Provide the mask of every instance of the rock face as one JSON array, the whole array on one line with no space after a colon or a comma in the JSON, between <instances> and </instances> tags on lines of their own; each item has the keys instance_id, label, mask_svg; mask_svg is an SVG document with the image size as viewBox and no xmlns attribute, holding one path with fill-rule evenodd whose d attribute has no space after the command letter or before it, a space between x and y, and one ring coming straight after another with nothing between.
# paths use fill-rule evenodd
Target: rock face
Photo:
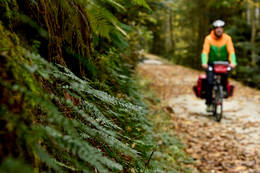
<instances>
[{"instance_id":1,"label":"rock face","mask_svg":"<svg viewBox=\"0 0 260 173\"><path fill-rule=\"evenodd\" d=\"M196 168L202 172L253 172L251 173L260 172L260 91L247 87L235 81L230 82L235 85L235 92L233 97L224 101L224 113L221 123L217 123L214 117L207 113L206 114L204 101L195 97L192 90L192 86L195 85L198 76L201 72L189 69L181 66L164 63L158 63L158 58L154 61L147 61L139 65L138 72L150 81L150 86L155 89L157 95L165 104L164 108L171 113L175 131L183 140L187 147L186 151L194 158ZM147 57L154 59L156 57L147 55Z\"/></svg>"}]
</instances>

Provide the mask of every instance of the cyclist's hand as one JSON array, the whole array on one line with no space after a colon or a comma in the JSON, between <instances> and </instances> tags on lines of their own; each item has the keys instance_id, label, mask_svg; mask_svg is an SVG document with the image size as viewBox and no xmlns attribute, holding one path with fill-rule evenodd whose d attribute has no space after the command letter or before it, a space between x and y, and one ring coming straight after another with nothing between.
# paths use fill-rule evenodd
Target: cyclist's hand
<instances>
[{"instance_id":1,"label":"cyclist's hand","mask_svg":"<svg viewBox=\"0 0 260 173\"><path fill-rule=\"evenodd\" d=\"M203 64L202 67L203 69L207 69L208 68L208 64Z\"/></svg>"},{"instance_id":2,"label":"cyclist's hand","mask_svg":"<svg viewBox=\"0 0 260 173\"><path fill-rule=\"evenodd\" d=\"M233 70L236 66L235 64L230 64L230 66Z\"/></svg>"}]
</instances>

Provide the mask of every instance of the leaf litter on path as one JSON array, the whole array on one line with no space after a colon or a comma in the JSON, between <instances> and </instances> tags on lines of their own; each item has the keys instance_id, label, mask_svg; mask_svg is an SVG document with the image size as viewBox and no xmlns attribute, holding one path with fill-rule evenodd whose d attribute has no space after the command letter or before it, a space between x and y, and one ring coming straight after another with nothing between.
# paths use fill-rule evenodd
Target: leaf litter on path
<instances>
[{"instance_id":1,"label":"leaf litter on path","mask_svg":"<svg viewBox=\"0 0 260 173\"><path fill-rule=\"evenodd\" d=\"M229 173L244 172L260 173L260 91L243 85L241 83L231 80L231 83L235 85L235 96L224 101L224 114L221 123L217 123L214 117L205 112L205 106L204 101L195 97L192 90L192 86L195 85L199 74L204 73L180 66L167 63L158 63L159 58L153 56L152 59L156 60L156 64L150 63L153 62L148 60L149 64L141 63L136 71L146 79L151 81L150 86L155 90L157 95L165 104L162 108L171 113L172 117L173 129L180 138L182 138L187 147L186 152L190 154L195 161L195 165L198 170L202 172L225 172ZM148 58L152 57L148 55Z\"/></svg>"}]
</instances>

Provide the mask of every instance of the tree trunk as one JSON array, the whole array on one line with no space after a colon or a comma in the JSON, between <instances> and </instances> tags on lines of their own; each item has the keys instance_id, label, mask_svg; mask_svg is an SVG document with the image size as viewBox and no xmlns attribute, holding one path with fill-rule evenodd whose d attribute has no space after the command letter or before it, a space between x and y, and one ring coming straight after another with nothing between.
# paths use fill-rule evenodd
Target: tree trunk
<instances>
[{"instance_id":1,"label":"tree trunk","mask_svg":"<svg viewBox=\"0 0 260 173\"><path fill-rule=\"evenodd\" d=\"M164 31L163 36L164 34L164 41L165 53L168 57L171 53L172 55L173 50L173 46L172 29L172 13L171 15L172 11L169 9L168 8L167 12L164 22Z\"/></svg>"},{"instance_id":2,"label":"tree trunk","mask_svg":"<svg viewBox=\"0 0 260 173\"><path fill-rule=\"evenodd\" d=\"M247 23L249 26L251 23L251 6L249 1L247 1L246 9L246 13Z\"/></svg>"},{"instance_id":3,"label":"tree trunk","mask_svg":"<svg viewBox=\"0 0 260 173\"><path fill-rule=\"evenodd\" d=\"M251 21L250 19L251 27L251 40L250 40L252 48L251 53L251 62L253 66L256 65L256 58L255 45L256 29L256 5L255 3L251 3L250 6L251 6L250 9L250 17Z\"/></svg>"},{"instance_id":4,"label":"tree trunk","mask_svg":"<svg viewBox=\"0 0 260 173\"><path fill-rule=\"evenodd\" d=\"M156 26L154 27L153 32L154 35L153 40L153 44L151 52L155 54L168 56L169 55L173 53L173 46L174 44L172 30L172 12L170 9L166 9L167 13L163 12L159 12L157 16L158 16L157 19L158 22Z\"/></svg>"},{"instance_id":5,"label":"tree trunk","mask_svg":"<svg viewBox=\"0 0 260 173\"><path fill-rule=\"evenodd\" d=\"M200 58L203 45L204 41L206 35L204 34L208 34L208 30L210 25L207 16L206 11L204 11L202 10L198 15L198 19L197 19L198 24L196 30L197 28L197 34L198 32L197 39L197 44L195 57L196 56L193 61L192 64L194 64L196 68L199 68L201 64L201 58ZM198 0L198 3L197 10L204 9L206 9L206 5L208 2L200 0Z\"/></svg>"},{"instance_id":6,"label":"tree trunk","mask_svg":"<svg viewBox=\"0 0 260 173\"><path fill-rule=\"evenodd\" d=\"M164 47L162 35L162 28L163 22L162 18L165 16L162 16L162 13L158 12L157 17L157 24L152 28L153 36L153 42L151 52L152 53L159 55L162 55L164 51Z\"/></svg>"}]
</instances>

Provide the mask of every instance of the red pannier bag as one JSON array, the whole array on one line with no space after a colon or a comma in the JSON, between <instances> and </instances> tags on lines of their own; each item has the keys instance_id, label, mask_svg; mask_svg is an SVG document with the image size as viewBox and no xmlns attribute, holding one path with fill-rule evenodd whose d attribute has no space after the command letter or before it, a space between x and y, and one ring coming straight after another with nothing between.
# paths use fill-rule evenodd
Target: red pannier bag
<instances>
[{"instance_id":1,"label":"red pannier bag","mask_svg":"<svg viewBox=\"0 0 260 173\"><path fill-rule=\"evenodd\" d=\"M196 96L200 98L205 98L206 96L206 92L207 82L206 75L200 75L198 79L197 84L196 86L193 86L193 91L194 91Z\"/></svg>"},{"instance_id":2,"label":"red pannier bag","mask_svg":"<svg viewBox=\"0 0 260 173\"><path fill-rule=\"evenodd\" d=\"M214 72L218 74L224 74L228 72L227 69L228 66L223 64L224 65L220 64L215 64L214 67Z\"/></svg>"},{"instance_id":3,"label":"red pannier bag","mask_svg":"<svg viewBox=\"0 0 260 173\"><path fill-rule=\"evenodd\" d=\"M231 85L228 80L227 82L227 92L226 99L228 97L232 97L234 92L235 87L233 86L235 85Z\"/></svg>"}]
</instances>

